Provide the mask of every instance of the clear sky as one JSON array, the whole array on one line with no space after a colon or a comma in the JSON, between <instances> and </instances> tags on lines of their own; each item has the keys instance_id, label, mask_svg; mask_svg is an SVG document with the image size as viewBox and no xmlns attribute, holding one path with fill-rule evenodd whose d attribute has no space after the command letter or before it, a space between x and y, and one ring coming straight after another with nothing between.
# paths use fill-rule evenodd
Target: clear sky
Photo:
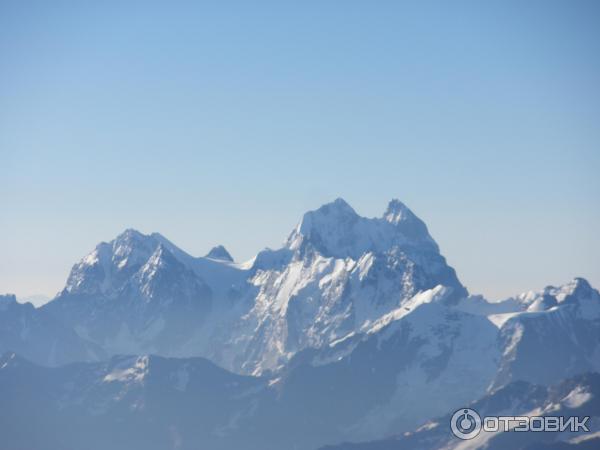
<instances>
[{"instance_id":1,"label":"clear sky","mask_svg":"<svg viewBox=\"0 0 600 450\"><path fill-rule=\"evenodd\" d=\"M0 0L0 292L54 295L63 286L71 266L102 240L110 240L128 226L146 232L159 231L191 254L204 255L214 244L224 244L238 261L248 258L265 246L277 247L305 212L341 195L363 216L381 215L389 199L398 197L423 219L468 290L495 299L583 275L600 288L600 1L461 1L147 2L41 2Z\"/></svg>"}]
</instances>

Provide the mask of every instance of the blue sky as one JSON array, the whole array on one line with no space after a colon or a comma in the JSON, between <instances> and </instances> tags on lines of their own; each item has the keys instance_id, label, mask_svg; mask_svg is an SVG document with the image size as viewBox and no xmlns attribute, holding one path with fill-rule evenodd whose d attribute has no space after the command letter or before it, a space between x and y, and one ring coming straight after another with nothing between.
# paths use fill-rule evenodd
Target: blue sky
<instances>
[{"instance_id":1,"label":"blue sky","mask_svg":"<svg viewBox=\"0 0 600 450\"><path fill-rule=\"evenodd\" d=\"M102 240L109 240L127 227L160 232L194 255L205 254L214 244L223 243L237 260L248 259L264 246L278 247L304 212L341 195L363 216L381 215L389 199L397 196L425 220L443 252L469 290L495 299L583 275L600 288L600 176L600 4L596 1L380 2L328 1L286 2L0 2L0 292L53 295L63 286L71 265Z\"/></svg>"}]
</instances>

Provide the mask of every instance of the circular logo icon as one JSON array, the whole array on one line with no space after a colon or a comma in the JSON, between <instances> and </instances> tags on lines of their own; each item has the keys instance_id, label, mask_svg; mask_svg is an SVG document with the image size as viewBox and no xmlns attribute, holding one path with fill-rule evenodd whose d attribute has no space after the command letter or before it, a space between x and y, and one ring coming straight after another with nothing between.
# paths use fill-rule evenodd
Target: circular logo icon
<instances>
[{"instance_id":1,"label":"circular logo icon","mask_svg":"<svg viewBox=\"0 0 600 450\"><path fill-rule=\"evenodd\" d=\"M465 440L473 439L480 433L482 426L482 421L480 415L475 410L468 408L463 408L456 411L451 418L451 430L454 435L459 438Z\"/></svg>"}]
</instances>

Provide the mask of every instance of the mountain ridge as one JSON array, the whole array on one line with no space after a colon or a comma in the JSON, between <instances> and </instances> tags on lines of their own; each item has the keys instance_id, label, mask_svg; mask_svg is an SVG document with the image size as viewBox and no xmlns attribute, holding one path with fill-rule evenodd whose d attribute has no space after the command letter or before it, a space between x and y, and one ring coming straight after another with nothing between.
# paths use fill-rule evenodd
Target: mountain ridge
<instances>
[{"instance_id":1,"label":"mountain ridge","mask_svg":"<svg viewBox=\"0 0 600 450\"><path fill-rule=\"evenodd\" d=\"M305 450L344 440L367 441L412 430L429 420L518 381L547 386L585 372L600 372L600 294L581 277L560 286L550 286L493 303L469 294L443 256L424 223L398 200L392 200L381 218L361 218L345 201L338 199L304 215L279 249L265 249L245 264L230 261L220 248L215 256L193 257L158 233L144 234L129 228L109 242L100 243L74 266L62 292L42 308L18 304L12 296L0 301L0 352L15 351L39 365L58 367L53 373L70 378L75 389L98 389L99 398L90 401L65 397L61 407L84 408L104 414L97 404L106 393L104 379L123 385L124 402L115 406L123 423L136 422L136 411L152 397L168 399L173 394L183 409L192 407L173 392L171 377L182 384L187 376L181 368L162 379L166 390L146 391L146 371L154 360L182 368L201 360L219 367L222 379L258 382L268 394L248 397L265 406L264 410L233 399L211 432L201 438L219 448L211 433L216 433L231 445L242 445L247 429L233 430L241 419L233 412L239 405L251 425L253 414L281 424L282 434L270 442L255 441L257 448L274 450L291 442ZM187 419L174 413L167 419L182 425ZM48 415L54 414L55 403L47 398ZM107 364L114 368L98 379L97 371L106 371ZM168 432L156 430L164 444ZM27 371L41 373L46 370L28 366ZM46 385L50 391L64 389L59 385ZM216 378L212 381L227 391L228 387ZM127 394L136 391L135 401L130 402Z\"/></svg>"},{"instance_id":2,"label":"mountain ridge","mask_svg":"<svg viewBox=\"0 0 600 450\"><path fill-rule=\"evenodd\" d=\"M448 266L423 222L398 200L392 200L381 218L365 218L358 215L346 201L340 198L306 213L279 250L261 251L251 264L234 264L225 247L216 247L217 256L195 257L180 249L159 233L144 234L129 228L112 241L101 243L73 267L64 290L43 308L60 316L82 335L107 348L110 353L156 351L158 334L170 318L149 318L146 324L133 319L134 313L125 311L132 298L142 298L151 288L138 282L145 279L143 273L158 248L171 260L171 265L182 264L177 272L188 273L185 283L179 274L179 285L211 300L201 300L212 307L204 309L205 318L197 318L198 323L208 324L201 330L189 331L187 336L178 338L180 347L197 348L196 352L179 356L207 356L231 370L246 373L257 373L278 368L296 352L308 346L320 346L362 326L366 320L375 320L418 292L442 284L452 289L455 298L468 294L452 268ZM135 345L120 346L117 340L111 338L115 333L136 341ZM177 273L169 280L165 278L161 291L172 290ZM215 341L228 342L223 349L211 350ZM111 318L106 328L102 324L104 315ZM203 286L204 296L195 287ZM147 308L135 304L131 309ZM108 305L119 311L116 315Z\"/></svg>"}]
</instances>

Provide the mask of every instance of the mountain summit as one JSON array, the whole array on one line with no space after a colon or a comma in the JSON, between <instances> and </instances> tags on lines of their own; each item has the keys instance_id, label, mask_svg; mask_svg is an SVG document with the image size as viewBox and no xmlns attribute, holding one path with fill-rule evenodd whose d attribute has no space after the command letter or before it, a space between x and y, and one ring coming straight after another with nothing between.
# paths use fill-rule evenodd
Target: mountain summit
<instances>
[{"instance_id":1,"label":"mountain summit","mask_svg":"<svg viewBox=\"0 0 600 450\"><path fill-rule=\"evenodd\" d=\"M333 202L325 205L314 211L307 212L300 223L292 232L286 242L287 247L293 250L305 251L311 248L326 256L359 258L366 252L384 252L394 247L408 248L415 247L437 253L439 249L429 234L426 225L399 200L392 200L382 218L367 218L359 216L349 204L339 197Z\"/></svg>"},{"instance_id":2,"label":"mountain summit","mask_svg":"<svg viewBox=\"0 0 600 450\"><path fill-rule=\"evenodd\" d=\"M232 262L234 261L231 255L230 254L223 245L219 245L214 247L210 250L206 256L208 258L225 261Z\"/></svg>"}]
</instances>

